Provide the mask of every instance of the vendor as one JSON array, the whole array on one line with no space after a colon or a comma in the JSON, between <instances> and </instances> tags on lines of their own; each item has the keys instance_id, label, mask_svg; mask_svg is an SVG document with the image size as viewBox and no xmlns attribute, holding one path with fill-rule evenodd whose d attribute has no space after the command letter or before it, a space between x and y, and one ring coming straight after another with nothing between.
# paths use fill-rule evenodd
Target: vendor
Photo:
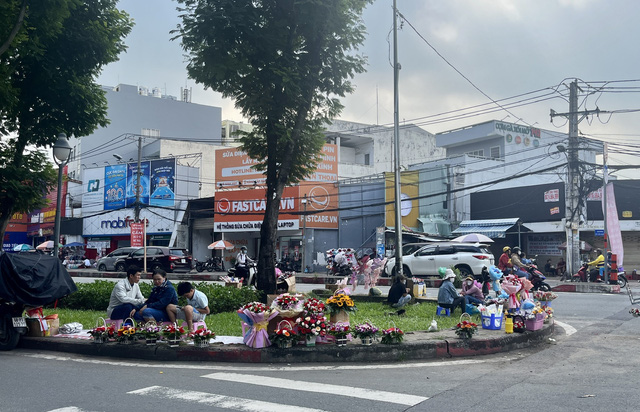
<instances>
[{"instance_id":1,"label":"vendor","mask_svg":"<svg viewBox=\"0 0 640 412\"><path fill-rule=\"evenodd\" d=\"M459 306L463 314L465 311L465 297L459 295L452 281L457 277L451 269L446 269L445 275L438 293L438 306L455 311L455 308Z\"/></svg>"},{"instance_id":2,"label":"vendor","mask_svg":"<svg viewBox=\"0 0 640 412\"><path fill-rule=\"evenodd\" d=\"M406 277L402 275L397 275L394 277L394 281L389 291L387 300L393 307L400 308L404 306L410 302L411 298L406 287L405 283Z\"/></svg>"},{"instance_id":3,"label":"vendor","mask_svg":"<svg viewBox=\"0 0 640 412\"><path fill-rule=\"evenodd\" d=\"M464 281L462 287L462 291L461 296L463 296L467 299L465 303L470 303L475 305L483 303L484 299L484 296L481 289L475 284L475 280L473 276L468 276Z\"/></svg>"}]
</instances>

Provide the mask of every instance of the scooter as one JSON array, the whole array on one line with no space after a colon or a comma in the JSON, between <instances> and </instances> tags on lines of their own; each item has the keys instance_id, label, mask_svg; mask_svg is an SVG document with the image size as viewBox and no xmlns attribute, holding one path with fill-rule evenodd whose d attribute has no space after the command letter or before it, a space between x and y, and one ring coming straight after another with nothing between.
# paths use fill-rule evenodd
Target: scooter
<instances>
[{"instance_id":1,"label":"scooter","mask_svg":"<svg viewBox=\"0 0 640 412\"><path fill-rule=\"evenodd\" d=\"M216 272L224 271L224 265L220 257L210 257L204 262L196 261L196 270L199 272L206 270L209 272L218 271Z\"/></svg>"},{"instance_id":2,"label":"scooter","mask_svg":"<svg viewBox=\"0 0 640 412\"><path fill-rule=\"evenodd\" d=\"M535 264L530 264L530 267L527 268L527 271L530 275L530 280L533 286L531 290L537 291L535 290L546 291L551 291L550 285L545 282L546 278L538 269Z\"/></svg>"},{"instance_id":3,"label":"scooter","mask_svg":"<svg viewBox=\"0 0 640 412\"><path fill-rule=\"evenodd\" d=\"M578 273L574 274L571 279L572 282L587 282L588 280L587 276L588 272L588 265L585 263L583 263Z\"/></svg>"}]
</instances>

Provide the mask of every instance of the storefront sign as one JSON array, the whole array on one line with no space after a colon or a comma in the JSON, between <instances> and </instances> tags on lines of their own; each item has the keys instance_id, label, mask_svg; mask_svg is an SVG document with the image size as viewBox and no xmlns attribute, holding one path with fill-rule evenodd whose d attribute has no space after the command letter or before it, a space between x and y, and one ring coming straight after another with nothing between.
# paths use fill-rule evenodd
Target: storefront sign
<instances>
[{"instance_id":1,"label":"storefront sign","mask_svg":"<svg viewBox=\"0 0 640 412\"><path fill-rule=\"evenodd\" d=\"M144 247L144 223L130 223L131 231L131 247Z\"/></svg>"},{"instance_id":2,"label":"storefront sign","mask_svg":"<svg viewBox=\"0 0 640 412\"><path fill-rule=\"evenodd\" d=\"M544 194L544 202L559 202L560 198L560 196L559 189L552 189L554 190L545 191Z\"/></svg>"}]
</instances>

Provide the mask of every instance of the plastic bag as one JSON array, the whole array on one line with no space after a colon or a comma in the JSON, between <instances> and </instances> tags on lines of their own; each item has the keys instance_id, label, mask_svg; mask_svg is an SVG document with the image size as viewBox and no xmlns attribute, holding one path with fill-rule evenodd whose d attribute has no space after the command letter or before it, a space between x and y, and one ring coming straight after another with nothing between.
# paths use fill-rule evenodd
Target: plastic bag
<instances>
[{"instance_id":1,"label":"plastic bag","mask_svg":"<svg viewBox=\"0 0 640 412\"><path fill-rule=\"evenodd\" d=\"M83 326L82 324L77 322L72 322L74 323L69 323L62 325L59 329L59 333L62 334L68 334L79 333L83 330Z\"/></svg>"},{"instance_id":2,"label":"plastic bag","mask_svg":"<svg viewBox=\"0 0 640 412\"><path fill-rule=\"evenodd\" d=\"M470 315L477 314L481 313L480 312L478 308L472 304L466 304L466 308L465 312Z\"/></svg>"}]
</instances>

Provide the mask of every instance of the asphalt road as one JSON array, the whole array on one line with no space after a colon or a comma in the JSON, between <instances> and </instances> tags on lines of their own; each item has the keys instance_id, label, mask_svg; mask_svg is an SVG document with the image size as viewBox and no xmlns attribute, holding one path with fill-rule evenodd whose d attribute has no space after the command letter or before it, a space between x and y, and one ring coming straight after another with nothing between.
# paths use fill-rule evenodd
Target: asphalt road
<instances>
[{"instance_id":1,"label":"asphalt road","mask_svg":"<svg viewBox=\"0 0 640 412\"><path fill-rule=\"evenodd\" d=\"M626 295L562 293L553 303L561 327L554 338L541 347L503 354L464 359L423 362L419 359L409 359L399 364L338 364L252 365L204 363L173 364L112 359L93 359L65 354L22 350L0 353L0 411L170 411L179 410L304 412L309 411L511 411L636 411L640 402L638 388L640 359L637 355L640 336L640 319L632 318L628 311L630 304Z\"/></svg>"}]
</instances>

